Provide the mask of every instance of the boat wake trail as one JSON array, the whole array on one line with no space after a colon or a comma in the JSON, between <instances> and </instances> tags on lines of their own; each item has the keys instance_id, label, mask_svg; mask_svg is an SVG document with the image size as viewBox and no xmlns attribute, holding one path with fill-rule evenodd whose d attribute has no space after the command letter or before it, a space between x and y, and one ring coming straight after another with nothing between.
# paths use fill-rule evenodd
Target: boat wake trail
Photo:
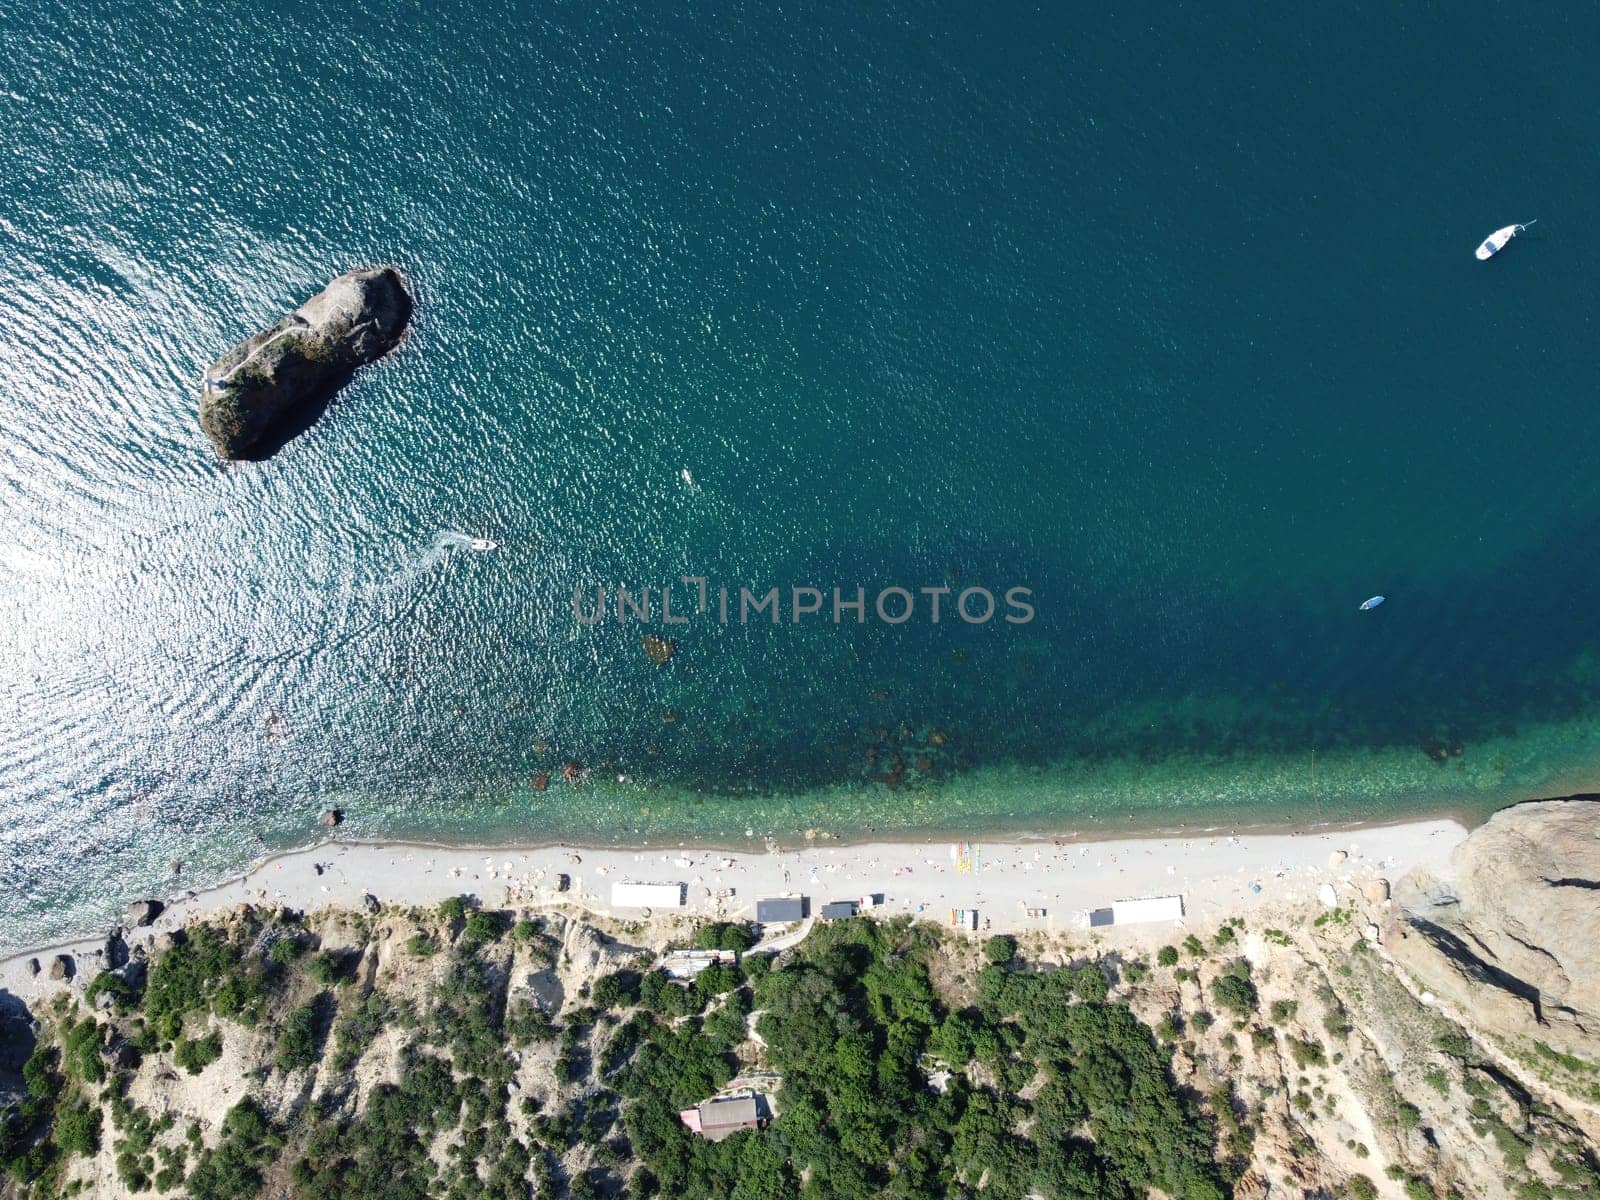
<instances>
[{"instance_id":1,"label":"boat wake trail","mask_svg":"<svg viewBox=\"0 0 1600 1200\"><path fill-rule=\"evenodd\" d=\"M397 627L413 622L417 613L441 587L453 559L466 552L499 550L498 542L452 530L436 533L425 548L405 561L388 576L364 582L350 581L338 583L327 601L319 606L323 623L316 635L253 657L258 666L281 672L305 669L307 663L344 650L373 636L388 636Z\"/></svg>"},{"instance_id":2,"label":"boat wake trail","mask_svg":"<svg viewBox=\"0 0 1600 1200\"><path fill-rule=\"evenodd\" d=\"M391 576L376 586L384 590L400 586L421 576L431 574L462 552L485 552L499 549L498 544L491 540L452 530L445 530L436 534L424 551L414 559L404 564Z\"/></svg>"}]
</instances>

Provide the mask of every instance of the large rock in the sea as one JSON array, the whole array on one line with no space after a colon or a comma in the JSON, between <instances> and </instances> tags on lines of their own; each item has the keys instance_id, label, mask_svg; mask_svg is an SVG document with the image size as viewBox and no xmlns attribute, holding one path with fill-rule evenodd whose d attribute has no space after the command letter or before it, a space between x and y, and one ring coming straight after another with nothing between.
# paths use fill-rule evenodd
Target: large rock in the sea
<instances>
[{"instance_id":1,"label":"large rock in the sea","mask_svg":"<svg viewBox=\"0 0 1600 1200\"><path fill-rule=\"evenodd\" d=\"M208 369L201 384L199 424L223 459L264 459L315 421L333 396L360 367L386 354L400 340L412 314L412 301L400 273L391 266L345 273L277 324L224 354Z\"/></svg>"},{"instance_id":2,"label":"large rock in the sea","mask_svg":"<svg viewBox=\"0 0 1600 1200\"><path fill-rule=\"evenodd\" d=\"M1440 880L1416 871L1399 880L1394 893L1402 911L1401 937L1389 942L1390 953L1426 988L1470 1014L1475 1026L1506 1036L1524 1035L1593 1060L1600 1049L1600 867L1600 801L1588 798L1522 804L1499 812L1458 847L1452 859L1453 878Z\"/></svg>"}]
</instances>

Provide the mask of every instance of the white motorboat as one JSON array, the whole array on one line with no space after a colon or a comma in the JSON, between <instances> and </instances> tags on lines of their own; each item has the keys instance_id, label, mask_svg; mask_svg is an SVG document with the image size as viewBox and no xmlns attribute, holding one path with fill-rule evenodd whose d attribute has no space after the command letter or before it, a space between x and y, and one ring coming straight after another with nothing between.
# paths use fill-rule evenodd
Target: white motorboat
<instances>
[{"instance_id":1,"label":"white motorboat","mask_svg":"<svg viewBox=\"0 0 1600 1200\"><path fill-rule=\"evenodd\" d=\"M1531 221L1524 224L1515 224L1500 228L1488 236L1475 251L1475 257L1480 261L1489 259L1505 247L1513 238L1537 221Z\"/></svg>"},{"instance_id":2,"label":"white motorboat","mask_svg":"<svg viewBox=\"0 0 1600 1200\"><path fill-rule=\"evenodd\" d=\"M1371 597L1360 604L1359 611L1370 611L1385 603L1386 597L1380 594Z\"/></svg>"},{"instance_id":3,"label":"white motorboat","mask_svg":"<svg viewBox=\"0 0 1600 1200\"><path fill-rule=\"evenodd\" d=\"M499 548L498 543L489 538L472 538L470 545L472 550L477 551L493 551Z\"/></svg>"}]
</instances>

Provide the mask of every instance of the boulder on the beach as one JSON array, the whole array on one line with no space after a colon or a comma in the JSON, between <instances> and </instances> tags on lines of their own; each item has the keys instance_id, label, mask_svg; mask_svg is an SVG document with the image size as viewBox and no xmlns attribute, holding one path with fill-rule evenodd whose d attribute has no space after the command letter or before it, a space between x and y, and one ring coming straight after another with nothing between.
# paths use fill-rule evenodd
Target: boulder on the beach
<instances>
[{"instance_id":1,"label":"boulder on the beach","mask_svg":"<svg viewBox=\"0 0 1600 1200\"><path fill-rule=\"evenodd\" d=\"M29 959L28 964L28 968L31 975L36 976L41 973L42 968L38 958L34 957Z\"/></svg>"},{"instance_id":2,"label":"boulder on the beach","mask_svg":"<svg viewBox=\"0 0 1600 1200\"><path fill-rule=\"evenodd\" d=\"M1364 893L1367 900L1373 903L1383 903L1388 901L1390 897L1390 885L1387 879L1380 878L1369 881L1365 886Z\"/></svg>"},{"instance_id":3,"label":"boulder on the beach","mask_svg":"<svg viewBox=\"0 0 1600 1200\"><path fill-rule=\"evenodd\" d=\"M230 460L266 458L313 423L336 393L360 367L384 355L397 344L409 322L414 305L399 271L389 266L343 273L291 314L226 353L207 369L201 385L198 421L220 457Z\"/></svg>"},{"instance_id":4,"label":"boulder on the beach","mask_svg":"<svg viewBox=\"0 0 1600 1200\"><path fill-rule=\"evenodd\" d=\"M156 920L164 909L160 900L146 899L133 902L125 908L122 921L125 928L136 928L148 926Z\"/></svg>"},{"instance_id":5,"label":"boulder on the beach","mask_svg":"<svg viewBox=\"0 0 1600 1200\"><path fill-rule=\"evenodd\" d=\"M321 812L318 818L318 824L325 828L334 828L341 824L343 819L343 812L339 809L329 809Z\"/></svg>"},{"instance_id":6,"label":"boulder on the beach","mask_svg":"<svg viewBox=\"0 0 1600 1200\"><path fill-rule=\"evenodd\" d=\"M1438 879L1416 870L1401 879L1394 890L1404 918L1398 936L1388 939L1389 952L1425 987L1473 1016L1474 1024L1492 1034L1532 1037L1570 1053L1593 1056L1600 1026L1600 922L1600 799L1588 798L1520 804L1498 812L1454 850L1450 878Z\"/></svg>"},{"instance_id":7,"label":"boulder on the beach","mask_svg":"<svg viewBox=\"0 0 1600 1200\"><path fill-rule=\"evenodd\" d=\"M1329 857L1328 864L1330 869L1336 869L1344 864L1348 857L1347 852L1341 849L1333 851Z\"/></svg>"},{"instance_id":8,"label":"boulder on the beach","mask_svg":"<svg viewBox=\"0 0 1600 1200\"><path fill-rule=\"evenodd\" d=\"M129 946L119 931L114 931L107 937L103 950L103 954L108 968L113 970L122 966L129 961Z\"/></svg>"},{"instance_id":9,"label":"boulder on the beach","mask_svg":"<svg viewBox=\"0 0 1600 1200\"><path fill-rule=\"evenodd\" d=\"M371 914L377 914L381 909L381 904L377 898L370 893L363 894L363 904L366 911Z\"/></svg>"},{"instance_id":10,"label":"boulder on the beach","mask_svg":"<svg viewBox=\"0 0 1600 1200\"><path fill-rule=\"evenodd\" d=\"M75 972L75 966L73 958L67 954L59 954L53 957L48 972L48 977L52 980L66 980L72 978Z\"/></svg>"}]
</instances>

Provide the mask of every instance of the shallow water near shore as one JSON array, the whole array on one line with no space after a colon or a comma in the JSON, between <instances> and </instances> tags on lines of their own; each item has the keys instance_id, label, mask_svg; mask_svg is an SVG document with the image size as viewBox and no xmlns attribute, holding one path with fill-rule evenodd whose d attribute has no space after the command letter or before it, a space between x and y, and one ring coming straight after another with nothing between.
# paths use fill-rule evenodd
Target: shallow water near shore
<instances>
[{"instance_id":1,"label":"shallow water near shore","mask_svg":"<svg viewBox=\"0 0 1600 1200\"><path fill-rule=\"evenodd\" d=\"M479 1L445 13L365 4L27 6L0 0L7 171L0 189L0 938L13 947L93 925L131 895L197 885L315 834L318 810L343 807L351 835L455 841L743 842L770 836L1079 831L1391 819L1579 790L1600 774L1600 488L1584 457L1599 431L1587 201L1599 180L1600 90L1587 61L1600 13L1541 18L1486 3L1433 14L1257 14L1239 38L1193 14L1077 19L917 10L614 7L603 14ZM310 432L266 464L218 468L193 419L202 366L353 265L398 263L418 290L418 322L398 354L361 375ZM725 625L696 613L655 667L633 623L574 620L573 589L660 586L688 575L733 587L1031 589L1034 621ZM1540 220L1489 265L1470 252L1493 227Z\"/></svg>"}]
</instances>

